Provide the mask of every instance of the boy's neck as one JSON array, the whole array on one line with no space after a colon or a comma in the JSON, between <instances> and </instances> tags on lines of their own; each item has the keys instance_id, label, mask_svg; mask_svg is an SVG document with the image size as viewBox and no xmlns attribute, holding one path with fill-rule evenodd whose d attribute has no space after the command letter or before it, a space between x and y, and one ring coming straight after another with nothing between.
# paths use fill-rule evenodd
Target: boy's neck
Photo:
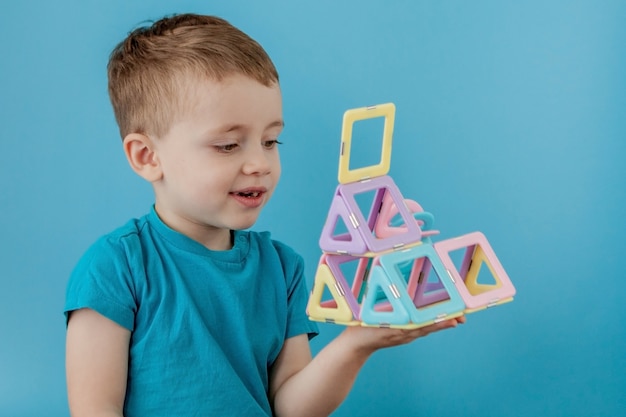
<instances>
[{"instance_id":1,"label":"boy's neck","mask_svg":"<svg viewBox=\"0 0 626 417\"><path fill-rule=\"evenodd\" d=\"M158 204L155 204L155 211L162 222L172 229L205 246L207 249L215 251L223 251L230 250L234 244L234 230L219 228L213 226L201 225L185 219L180 219L175 216L171 216L159 209Z\"/></svg>"}]
</instances>

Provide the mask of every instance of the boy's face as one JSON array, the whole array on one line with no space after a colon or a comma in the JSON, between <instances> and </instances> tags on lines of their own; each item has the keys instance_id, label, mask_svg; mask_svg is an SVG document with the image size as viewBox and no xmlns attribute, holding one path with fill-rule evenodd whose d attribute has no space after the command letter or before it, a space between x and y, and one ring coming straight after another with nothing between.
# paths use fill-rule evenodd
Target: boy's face
<instances>
[{"instance_id":1,"label":"boy's face","mask_svg":"<svg viewBox=\"0 0 626 417\"><path fill-rule=\"evenodd\" d=\"M166 224L184 234L214 249L223 249L222 244L227 238L230 243L230 229L246 229L254 224L262 208L270 198L279 179L281 170L277 140L283 128L281 91L278 85L267 87L252 79L242 75L233 75L220 82L204 80L190 86L192 106L185 106L190 109L173 124L167 134L154 140L154 149L162 170L162 177L154 183L157 212Z\"/></svg>"}]
</instances>

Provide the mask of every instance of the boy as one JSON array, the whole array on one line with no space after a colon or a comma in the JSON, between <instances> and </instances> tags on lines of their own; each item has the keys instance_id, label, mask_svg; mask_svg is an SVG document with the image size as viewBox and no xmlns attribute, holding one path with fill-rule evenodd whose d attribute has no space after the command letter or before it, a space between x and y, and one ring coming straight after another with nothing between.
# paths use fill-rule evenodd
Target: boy
<instances>
[{"instance_id":1,"label":"boy","mask_svg":"<svg viewBox=\"0 0 626 417\"><path fill-rule=\"evenodd\" d=\"M281 96L276 69L260 45L221 18L188 14L161 19L151 26L133 31L112 53L108 67L110 96L123 140L123 148L131 168L154 186L155 204L150 212L98 240L82 257L69 280L65 309L67 321L67 382L71 416L322 416L327 416L344 400L365 360L378 348L403 344L434 331L455 326L465 319L451 320L412 331L349 327L312 360L308 341L318 330L305 314L307 298L301 257L283 243L270 239L269 234L248 231L271 196L281 173L277 141L283 127Z\"/></svg>"}]
</instances>

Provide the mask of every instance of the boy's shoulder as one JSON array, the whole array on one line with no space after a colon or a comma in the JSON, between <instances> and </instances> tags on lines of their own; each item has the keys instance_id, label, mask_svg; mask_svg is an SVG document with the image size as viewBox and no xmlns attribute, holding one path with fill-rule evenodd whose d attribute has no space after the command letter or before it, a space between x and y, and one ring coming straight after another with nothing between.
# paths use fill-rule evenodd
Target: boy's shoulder
<instances>
[{"instance_id":1,"label":"boy's shoulder","mask_svg":"<svg viewBox=\"0 0 626 417\"><path fill-rule=\"evenodd\" d=\"M136 261L157 246L162 248L172 245L186 253L200 253L205 257L215 257L221 259L220 253L212 253L204 248L198 249L200 244L170 229L160 219L159 218L153 210L142 217L129 219L126 223L99 237L87 250L79 263L91 263L95 261L101 263ZM238 258L241 262L246 258L260 258L259 261L267 261L275 256L284 269L302 268L303 258L296 250L286 243L273 237L269 231L242 230L233 232L234 245L232 250L240 254L236 257L226 257L232 261Z\"/></svg>"},{"instance_id":2,"label":"boy's shoulder","mask_svg":"<svg viewBox=\"0 0 626 417\"><path fill-rule=\"evenodd\" d=\"M287 244L280 240L273 238L270 231L257 231L249 230L251 231L234 232L240 234L246 234L250 236L250 239L255 239L264 244L269 244L276 248L277 250L285 252L291 252L295 253L294 249Z\"/></svg>"},{"instance_id":3,"label":"boy's shoulder","mask_svg":"<svg viewBox=\"0 0 626 417\"><path fill-rule=\"evenodd\" d=\"M138 218L132 218L122 225L106 233L97 239L95 243L104 244L114 244L138 238L148 226L148 214Z\"/></svg>"},{"instance_id":4,"label":"boy's shoulder","mask_svg":"<svg viewBox=\"0 0 626 417\"><path fill-rule=\"evenodd\" d=\"M290 258L296 258L300 257L296 250L289 245L280 240L274 239L269 231L246 231L244 232L237 232L235 233L248 235L250 240L254 240L258 241L260 245L267 246L271 246L281 257Z\"/></svg>"},{"instance_id":5,"label":"boy's shoulder","mask_svg":"<svg viewBox=\"0 0 626 417\"><path fill-rule=\"evenodd\" d=\"M97 241L113 243L136 238L141 235L148 225L148 214L137 218L132 218L122 225L112 230L100 237Z\"/></svg>"},{"instance_id":6,"label":"boy's shoulder","mask_svg":"<svg viewBox=\"0 0 626 417\"><path fill-rule=\"evenodd\" d=\"M243 232L235 232L241 235L246 235L251 242L256 240L259 250L260 261L265 263L270 262L275 253L276 259L286 276L292 276L302 274L304 267L304 259L294 248L280 240L272 238L271 233L267 231L258 232L252 231L247 231ZM252 247L256 245L249 245Z\"/></svg>"},{"instance_id":7,"label":"boy's shoulder","mask_svg":"<svg viewBox=\"0 0 626 417\"><path fill-rule=\"evenodd\" d=\"M124 224L100 236L88 247L81 260L83 262L91 262L95 258L99 258L102 253L122 253L131 250L133 246L140 245L140 236L146 228L148 223L147 215L137 218L133 218L129 220Z\"/></svg>"}]
</instances>

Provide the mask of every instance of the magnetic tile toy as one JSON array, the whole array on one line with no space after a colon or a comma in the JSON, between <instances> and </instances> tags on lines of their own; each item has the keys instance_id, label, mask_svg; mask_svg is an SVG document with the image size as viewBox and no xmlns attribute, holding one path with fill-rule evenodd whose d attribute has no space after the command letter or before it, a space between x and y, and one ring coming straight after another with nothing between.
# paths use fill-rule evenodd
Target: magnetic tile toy
<instances>
[{"instance_id":1,"label":"magnetic tile toy","mask_svg":"<svg viewBox=\"0 0 626 417\"><path fill-rule=\"evenodd\" d=\"M344 114L338 177L339 181L319 241L323 253L319 262L307 308L307 314L311 320L346 325L403 328L416 328L512 301L515 294L515 288L484 235L476 232L434 243L431 239L440 232L433 229L434 216L425 210L415 201L404 198L394 181L389 175L395 107L392 103L349 110ZM380 162L374 165L350 169L351 146L353 139L353 123L375 117L385 117ZM362 206L360 196L374 194L370 205ZM350 271L343 270L346 265L356 266ZM455 263L453 256L461 253L461 258ZM346 230L337 232L341 222ZM487 282L482 278L486 273L490 277Z\"/></svg>"}]
</instances>

